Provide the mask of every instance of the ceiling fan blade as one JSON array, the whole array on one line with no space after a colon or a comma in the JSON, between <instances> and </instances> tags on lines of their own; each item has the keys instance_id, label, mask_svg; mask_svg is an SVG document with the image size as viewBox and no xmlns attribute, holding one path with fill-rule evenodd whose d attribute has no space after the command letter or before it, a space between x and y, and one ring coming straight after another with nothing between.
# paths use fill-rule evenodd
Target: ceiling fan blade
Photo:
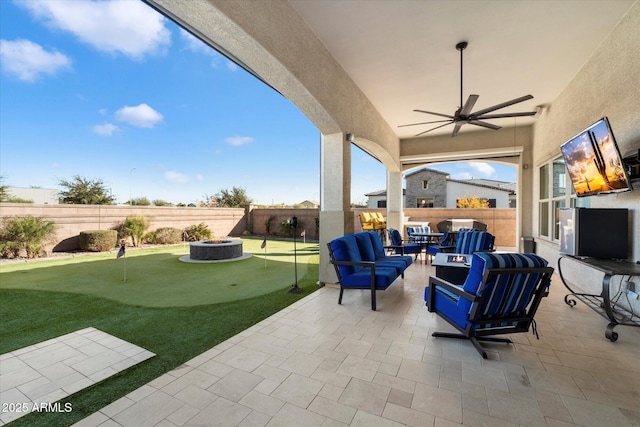
<instances>
[{"instance_id":1,"label":"ceiling fan blade","mask_svg":"<svg viewBox=\"0 0 640 427\"><path fill-rule=\"evenodd\" d=\"M457 136L462 125L466 123L467 122L461 121L459 121L455 123L455 126L453 131L451 137L453 137Z\"/></svg>"},{"instance_id":2,"label":"ceiling fan blade","mask_svg":"<svg viewBox=\"0 0 640 427\"><path fill-rule=\"evenodd\" d=\"M418 134L415 135L416 137L426 133L440 128L448 125L455 122L452 120L451 120L447 123L443 124L427 130Z\"/></svg>"},{"instance_id":3,"label":"ceiling fan blade","mask_svg":"<svg viewBox=\"0 0 640 427\"><path fill-rule=\"evenodd\" d=\"M479 97L479 95L475 95L473 94L468 96L468 98L464 105L460 111L459 115L464 116L468 116L471 112L475 104Z\"/></svg>"},{"instance_id":4,"label":"ceiling fan blade","mask_svg":"<svg viewBox=\"0 0 640 427\"><path fill-rule=\"evenodd\" d=\"M503 108L522 102L530 99L534 99L532 95L528 95L501 103L485 109L474 112L473 116L477 117L490 112Z\"/></svg>"},{"instance_id":5,"label":"ceiling fan blade","mask_svg":"<svg viewBox=\"0 0 640 427\"><path fill-rule=\"evenodd\" d=\"M414 126L419 125L436 123L451 122L451 119L446 119L448 120L439 120L435 121L423 122L410 124L400 125L396 127L403 127Z\"/></svg>"},{"instance_id":6,"label":"ceiling fan blade","mask_svg":"<svg viewBox=\"0 0 640 427\"><path fill-rule=\"evenodd\" d=\"M454 119L455 117L450 115L433 112L422 110L415 109L414 112L418 112L423 113L434 115L444 117L451 119Z\"/></svg>"},{"instance_id":7,"label":"ceiling fan blade","mask_svg":"<svg viewBox=\"0 0 640 427\"><path fill-rule=\"evenodd\" d=\"M523 112L519 113L513 113L495 114L478 116L474 114L473 117L477 119L483 119L481 120L488 119L505 118L516 117L533 116L537 113L535 112Z\"/></svg>"},{"instance_id":8,"label":"ceiling fan blade","mask_svg":"<svg viewBox=\"0 0 640 427\"><path fill-rule=\"evenodd\" d=\"M479 126L495 130L501 129L501 126L496 125L489 123L477 120L469 120L468 123Z\"/></svg>"}]
</instances>

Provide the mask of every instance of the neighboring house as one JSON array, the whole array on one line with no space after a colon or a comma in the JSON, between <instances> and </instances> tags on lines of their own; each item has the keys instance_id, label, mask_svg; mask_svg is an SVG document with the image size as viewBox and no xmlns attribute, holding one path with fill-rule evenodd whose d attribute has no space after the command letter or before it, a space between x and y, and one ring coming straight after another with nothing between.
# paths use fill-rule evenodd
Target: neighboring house
<instances>
[{"instance_id":1,"label":"neighboring house","mask_svg":"<svg viewBox=\"0 0 640 427\"><path fill-rule=\"evenodd\" d=\"M386 208L386 190L381 190L379 191L373 192L365 194L367 198L367 208ZM406 207L406 191L407 190L403 189L403 206Z\"/></svg>"},{"instance_id":2,"label":"neighboring house","mask_svg":"<svg viewBox=\"0 0 640 427\"><path fill-rule=\"evenodd\" d=\"M59 204L59 193L57 189L31 188L7 187L6 191L9 196L31 201L35 204Z\"/></svg>"},{"instance_id":3,"label":"neighboring house","mask_svg":"<svg viewBox=\"0 0 640 427\"><path fill-rule=\"evenodd\" d=\"M403 207L408 208L422 207L427 208L455 208L458 198L475 196L489 201L490 207L495 208L515 208L515 193L516 183L510 183L499 181L482 179L454 180L450 178L449 174L428 168L423 168L405 175L406 185L406 190L403 190ZM367 208L386 208L386 190L365 194L368 198Z\"/></svg>"},{"instance_id":4,"label":"neighboring house","mask_svg":"<svg viewBox=\"0 0 640 427\"><path fill-rule=\"evenodd\" d=\"M314 209L320 208L318 207L320 206L319 202L315 201L306 200L302 202L297 205L303 207L305 208Z\"/></svg>"}]
</instances>

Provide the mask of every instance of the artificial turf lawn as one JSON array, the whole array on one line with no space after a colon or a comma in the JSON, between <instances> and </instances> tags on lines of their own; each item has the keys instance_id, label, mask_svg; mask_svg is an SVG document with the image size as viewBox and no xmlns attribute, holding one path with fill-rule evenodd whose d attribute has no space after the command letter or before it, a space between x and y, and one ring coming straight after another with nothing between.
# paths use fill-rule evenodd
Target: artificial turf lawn
<instances>
[{"instance_id":1,"label":"artificial turf lawn","mask_svg":"<svg viewBox=\"0 0 640 427\"><path fill-rule=\"evenodd\" d=\"M83 294L77 288L73 292L45 291L37 289L7 289L5 285L6 270L11 266L3 266L0 272L0 354L91 326L147 349L156 356L61 401L73 404L73 411L68 413L33 413L17 420L10 426L64 426L72 424L198 355L276 312L317 289L318 264L317 255L307 257L304 276L301 272L301 257L298 253L299 286L304 290L303 294L291 294L286 291L293 284L294 264L288 263L289 269L283 268L280 289L263 295L224 303L166 307L153 307L128 304L89 294ZM48 267L41 262L31 264L34 270L43 270L42 277L49 276L49 282L56 283L59 279L53 273L58 274L64 266L64 260L56 260L54 265ZM71 269L79 261L91 262L85 257L67 260ZM40 286L45 286L47 281L43 278ZM211 275L213 271L204 271L203 274ZM224 264L207 264L218 267ZM260 259L263 269L265 260ZM129 255L127 262L134 257Z\"/></svg>"},{"instance_id":2,"label":"artificial turf lawn","mask_svg":"<svg viewBox=\"0 0 640 427\"><path fill-rule=\"evenodd\" d=\"M169 307L201 305L239 300L265 294L294 284L294 242L269 240L266 249L266 269L265 264L265 252L259 247L263 240L243 239L243 251L256 254L249 259L220 263L187 263L180 261L179 257L189 253L188 247L184 245L142 250L129 250L124 258L116 259L115 253L78 257L71 259L55 259L30 263L14 264L0 267L0 288L14 288L66 292L97 296L129 304L150 307ZM305 276L309 258L318 255L318 243L300 243L296 245L299 277Z\"/></svg>"}]
</instances>

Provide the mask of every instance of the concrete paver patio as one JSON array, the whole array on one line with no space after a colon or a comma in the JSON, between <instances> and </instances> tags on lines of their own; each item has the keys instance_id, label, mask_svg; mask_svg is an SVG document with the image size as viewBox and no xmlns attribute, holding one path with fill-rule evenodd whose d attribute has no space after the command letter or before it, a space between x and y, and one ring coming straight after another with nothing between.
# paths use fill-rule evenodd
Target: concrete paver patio
<instances>
[{"instance_id":1,"label":"concrete paver patio","mask_svg":"<svg viewBox=\"0 0 640 427\"><path fill-rule=\"evenodd\" d=\"M154 354L142 348L94 328L87 328L11 352L0 355L0 401L2 405L0 416L0 426L34 411L73 411L73 405L55 407L50 405L63 398L154 356Z\"/></svg>"},{"instance_id":2,"label":"concrete paver patio","mask_svg":"<svg viewBox=\"0 0 640 427\"><path fill-rule=\"evenodd\" d=\"M408 269L405 278L378 295L378 311L370 311L369 291L347 290L342 306L337 304L338 290L327 286L222 343L75 424L79 426L368 426L569 426L640 426L640 364L640 328L618 327L620 339L614 344L604 338L605 321L582 304L570 309L561 299L566 292L558 277L554 276L550 297L545 299L537 315L539 341L531 334L513 334L514 345L488 344L489 360L483 360L469 342L430 337L433 330L452 330L444 321L423 306L423 289L432 267L417 263Z\"/></svg>"}]
</instances>

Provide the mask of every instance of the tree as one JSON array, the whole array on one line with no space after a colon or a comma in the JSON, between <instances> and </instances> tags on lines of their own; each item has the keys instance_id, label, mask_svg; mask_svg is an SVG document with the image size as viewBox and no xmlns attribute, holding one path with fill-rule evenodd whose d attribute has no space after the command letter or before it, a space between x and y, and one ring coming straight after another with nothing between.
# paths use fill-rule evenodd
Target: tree
<instances>
[{"instance_id":1,"label":"tree","mask_svg":"<svg viewBox=\"0 0 640 427\"><path fill-rule=\"evenodd\" d=\"M147 197L137 197L129 201L129 205L144 206L149 206L152 204L151 203Z\"/></svg>"},{"instance_id":2,"label":"tree","mask_svg":"<svg viewBox=\"0 0 640 427\"><path fill-rule=\"evenodd\" d=\"M486 199L482 199L477 196L472 196L470 197L466 196L457 199L456 204L457 208L490 208L489 201Z\"/></svg>"},{"instance_id":3,"label":"tree","mask_svg":"<svg viewBox=\"0 0 640 427\"><path fill-rule=\"evenodd\" d=\"M112 204L115 199L107 190L101 179L89 180L76 174L71 181L63 180L59 180L59 186L66 188L60 194L60 199L61 203L70 204L90 204L95 205Z\"/></svg>"},{"instance_id":4,"label":"tree","mask_svg":"<svg viewBox=\"0 0 640 427\"><path fill-rule=\"evenodd\" d=\"M215 195L216 206L221 207L241 207L252 203L252 199L248 197L244 188L234 186L231 191L223 189Z\"/></svg>"},{"instance_id":5,"label":"tree","mask_svg":"<svg viewBox=\"0 0 640 427\"><path fill-rule=\"evenodd\" d=\"M0 202L6 201L9 196L7 190L8 186L0 184ZM4 176L0 176L0 183L4 180Z\"/></svg>"}]
</instances>

